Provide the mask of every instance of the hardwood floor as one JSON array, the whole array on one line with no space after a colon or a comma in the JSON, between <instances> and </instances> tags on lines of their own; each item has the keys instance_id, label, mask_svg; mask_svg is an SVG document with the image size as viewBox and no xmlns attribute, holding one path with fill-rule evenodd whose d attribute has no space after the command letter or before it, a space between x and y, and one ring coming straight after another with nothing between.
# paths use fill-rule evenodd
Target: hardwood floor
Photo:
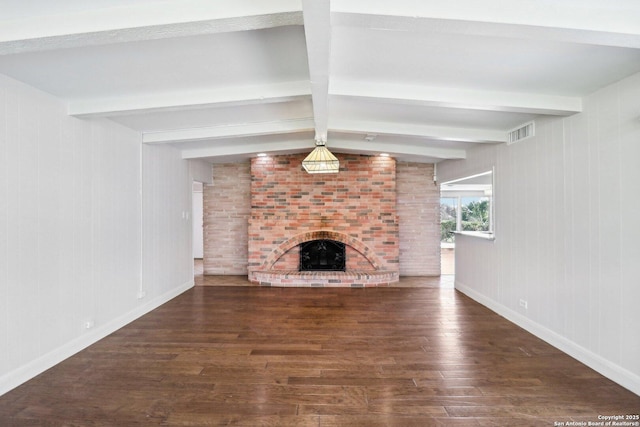
<instances>
[{"instance_id":1,"label":"hardwood floor","mask_svg":"<svg viewBox=\"0 0 640 427\"><path fill-rule=\"evenodd\" d=\"M138 425L205 426L229 425L318 426L554 426L554 422L597 421L598 415L638 414L640 398L450 288L426 287L384 288L311 288L203 287L194 288L0 398L0 426L134 426Z\"/></svg>"}]
</instances>

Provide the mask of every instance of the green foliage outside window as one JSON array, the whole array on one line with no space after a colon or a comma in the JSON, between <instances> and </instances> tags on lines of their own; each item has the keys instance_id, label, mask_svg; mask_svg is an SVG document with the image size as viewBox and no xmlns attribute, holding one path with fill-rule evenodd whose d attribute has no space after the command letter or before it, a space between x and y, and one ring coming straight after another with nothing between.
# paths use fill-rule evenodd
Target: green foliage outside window
<instances>
[{"instance_id":1,"label":"green foliage outside window","mask_svg":"<svg viewBox=\"0 0 640 427\"><path fill-rule=\"evenodd\" d=\"M461 227L462 231L489 231L490 224L489 213L489 200L485 200L471 201L461 207ZM455 241L456 221L456 213L454 207L446 204L441 204L441 242L452 243Z\"/></svg>"},{"instance_id":2,"label":"green foliage outside window","mask_svg":"<svg viewBox=\"0 0 640 427\"><path fill-rule=\"evenodd\" d=\"M441 241L448 243L453 243L455 237L454 232L456 229L456 220L442 220L441 223Z\"/></svg>"},{"instance_id":3,"label":"green foliage outside window","mask_svg":"<svg viewBox=\"0 0 640 427\"><path fill-rule=\"evenodd\" d=\"M462 230L467 231L489 231L489 204L487 200L483 200L481 201L474 201L462 206L462 210L461 214L462 218Z\"/></svg>"}]
</instances>

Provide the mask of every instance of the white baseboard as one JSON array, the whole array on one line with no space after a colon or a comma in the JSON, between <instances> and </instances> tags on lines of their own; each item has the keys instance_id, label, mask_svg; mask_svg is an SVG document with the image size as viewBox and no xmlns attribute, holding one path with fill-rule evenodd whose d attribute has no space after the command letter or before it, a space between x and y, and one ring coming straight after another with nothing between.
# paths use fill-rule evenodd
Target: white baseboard
<instances>
[{"instance_id":1,"label":"white baseboard","mask_svg":"<svg viewBox=\"0 0 640 427\"><path fill-rule=\"evenodd\" d=\"M640 376L635 374L579 345L565 337L541 325L474 290L456 279L455 284L456 289L505 318L574 358L636 394L640 395Z\"/></svg>"},{"instance_id":2,"label":"white baseboard","mask_svg":"<svg viewBox=\"0 0 640 427\"><path fill-rule=\"evenodd\" d=\"M102 325L34 360L0 377L0 396L29 380L112 333L174 298L194 286L194 282L190 281L137 307L133 310Z\"/></svg>"}]
</instances>

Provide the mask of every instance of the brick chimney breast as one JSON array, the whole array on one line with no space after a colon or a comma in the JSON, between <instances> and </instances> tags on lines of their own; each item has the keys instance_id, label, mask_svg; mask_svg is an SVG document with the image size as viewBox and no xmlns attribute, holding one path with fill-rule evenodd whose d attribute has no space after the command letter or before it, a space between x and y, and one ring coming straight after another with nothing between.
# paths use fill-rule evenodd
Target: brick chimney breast
<instances>
[{"instance_id":1,"label":"brick chimney breast","mask_svg":"<svg viewBox=\"0 0 640 427\"><path fill-rule=\"evenodd\" d=\"M374 271L385 271L398 274L399 268L399 237L396 204L396 161L392 158L386 157L336 154L340 161L341 168L338 174L311 175L301 169L301 163L307 154L253 158L251 162L251 206L248 231L248 268L250 276L252 271L293 270L298 266L298 244L323 237L346 243L347 270Z\"/></svg>"}]
</instances>

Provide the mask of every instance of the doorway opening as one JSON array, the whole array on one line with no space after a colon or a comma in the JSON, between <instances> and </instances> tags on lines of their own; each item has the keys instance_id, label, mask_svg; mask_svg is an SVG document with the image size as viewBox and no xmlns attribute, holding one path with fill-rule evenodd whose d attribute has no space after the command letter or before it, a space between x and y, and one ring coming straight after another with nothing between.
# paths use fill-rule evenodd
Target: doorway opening
<instances>
[{"instance_id":1,"label":"doorway opening","mask_svg":"<svg viewBox=\"0 0 640 427\"><path fill-rule=\"evenodd\" d=\"M493 234L494 228L493 170L442 183L440 187L441 250L441 275L455 274L455 239L456 233L484 233Z\"/></svg>"},{"instance_id":2,"label":"doorway opening","mask_svg":"<svg viewBox=\"0 0 640 427\"><path fill-rule=\"evenodd\" d=\"M194 272L195 275L202 275L203 273L204 232L203 223L204 214L203 193L203 183L194 181L192 188L192 214L193 236L192 240L193 244Z\"/></svg>"}]
</instances>

